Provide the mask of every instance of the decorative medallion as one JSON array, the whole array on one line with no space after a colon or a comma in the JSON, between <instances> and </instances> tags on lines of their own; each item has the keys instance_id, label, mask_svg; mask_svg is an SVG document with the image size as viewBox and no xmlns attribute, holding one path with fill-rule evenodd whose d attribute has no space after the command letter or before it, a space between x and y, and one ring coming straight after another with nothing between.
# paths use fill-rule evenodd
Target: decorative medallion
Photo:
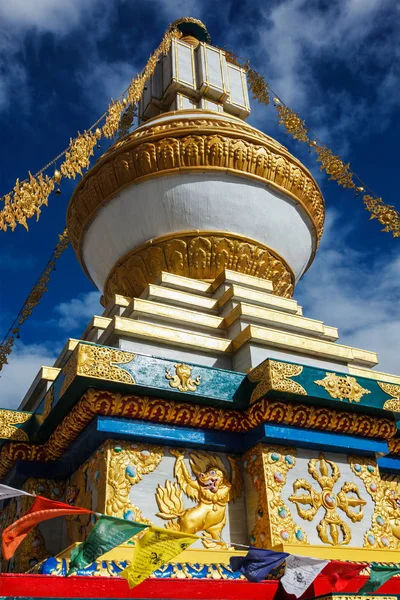
<instances>
[{"instance_id":1,"label":"decorative medallion","mask_svg":"<svg viewBox=\"0 0 400 600\"><path fill-rule=\"evenodd\" d=\"M317 528L318 534L322 542L333 546L346 545L351 541L351 530L338 514L338 509L342 510L352 522L362 521L364 514L362 507L367 503L361 497L357 486L351 482L344 482L338 494L333 493L333 489L340 476L340 470L336 463L325 458L325 454L321 452L318 459L310 459L307 469L322 490L315 490L312 484L304 479L297 479L293 485L294 494L289 497L290 501L296 504L299 516L311 522L321 507L326 511ZM306 506L310 508L302 508Z\"/></svg>"},{"instance_id":2,"label":"decorative medallion","mask_svg":"<svg viewBox=\"0 0 400 600\"><path fill-rule=\"evenodd\" d=\"M400 412L400 386L394 384L381 382L377 381L379 387L387 394L393 398L385 401L384 406L383 404L383 409L388 410L395 412Z\"/></svg>"},{"instance_id":3,"label":"decorative medallion","mask_svg":"<svg viewBox=\"0 0 400 600\"><path fill-rule=\"evenodd\" d=\"M22 412L4 409L0 409L0 439L11 439L15 441L28 441L29 439L28 434L24 430L17 427L17 425L24 423L31 418L32 414L27 412Z\"/></svg>"},{"instance_id":4,"label":"decorative medallion","mask_svg":"<svg viewBox=\"0 0 400 600\"><path fill-rule=\"evenodd\" d=\"M335 375L337 373L328 372L323 380L316 380L314 383L324 388L327 393L333 398L341 400L346 399L350 402L360 402L363 395L370 394L371 391L362 387L354 377L346 376L347 377Z\"/></svg>"},{"instance_id":5,"label":"decorative medallion","mask_svg":"<svg viewBox=\"0 0 400 600\"><path fill-rule=\"evenodd\" d=\"M191 375L192 367L183 363L174 365L176 374L172 375L166 366L166 373L165 377L169 382L170 387L175 388L182 392L186 392L188 391L195 392L197 388L201 382L201 378L199 374L194 380L190 377Z\"/></svg>"},{"instance_id":6,"label":"decorative medallion","mask_svg":"<svg viewBox=\"0 0 400 600\"><path fill-rule=\"evenodd\" d=\"M156 492L156 500L160 511L157 516L168 521L166 527L173 530L196 534L203 532L202 542L205 547L223 549L229 546L221 540L222 531L226 522L226 510L229 502L233 502L240 497L242 490L242 476L238 458L227 456L231 469L230 476L223 462L218 455L202 451L195 451L189 454L190 460L190 465L194 478L187 468L185 461L185 450L171 449L170 453L176 457L174 472L177 482L166 481L165 487L158 485ZM183 503L182 492L191 500L197 504L185 510Z\"/></svg>"},{"instance_id":7,"label":"decorative medallion","mask_svg":"<svg viewBox=\"0 0 400 600\"><path fill-rule=\"evenodd\" d=\"M252 393L250 400L251 404L263 397L271 390L290 393L300 395L307 395L306 390L298 383L290 378L300 375L303 370L303 366L287 363L279 362L268 359L249 372L247 376L250 381L258 384Z\"/></svg>"}]
</instances>

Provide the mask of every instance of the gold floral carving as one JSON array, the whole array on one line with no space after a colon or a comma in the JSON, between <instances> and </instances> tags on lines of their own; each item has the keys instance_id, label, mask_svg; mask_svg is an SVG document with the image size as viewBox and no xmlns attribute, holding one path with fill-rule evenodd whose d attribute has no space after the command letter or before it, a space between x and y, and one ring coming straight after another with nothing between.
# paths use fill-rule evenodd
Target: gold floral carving
<instances>
[{"instance_id":1,"label":"gold floral carving","mask_svg":"<svg viewBox=\"0 0 400 600\"><path fill-rule=\"evenodd\" d=\"M64 177L75 179L77 174L82 175L82 169L87 169L90 165L90 157L94 155L94 149L97 143L97 138L94 133L85 131L83 134L78 133L78 137L73 140L71 138L69 149L66 151L64 160L60 167L60 171Z\"/></svg>"},{"instance_id":2,"label":"gold floral carving","mask_svg":"<svg viewBox=\"0 0 400 600\"><path fill-rule=\"evenodd\" d=\"M119 367L118 364L127 364L134 360L135 354L101 346L86 344L78 344L73 353L66 364L63 369L64 380L60 390L60 396L62 396L76 376L83 376L130 384L135 384L135 378L127 371Z\"/></svg>"},{"instance_id":3,"label":"gold floral carving","mask_svg":"<svg viewBox=\"0 0 400 600\"><path fill-rule=\"evenodd\" d=\"M190 466L194 476L189 472L185 463L185 450L171 449L170 453L176 457L174 472L177 482L165 481L165 487L158 485L156 492L156 499L160 512L156 515L168 521L166 528L194 534L204 532L202 543L207 548L228 548L227 544L221 541L222 531L226 523L226 510L228 502L233 502L242 494L242 475L238 459L232 456L227 456L231 469L230 477L222 460L218 455L203 451L195 451L189 454L190 460ZM182 492L197 505L185 510L183 504Z\"/></svg>"},{"instance_id":4,"label":"gold floral carving","mask_svg":"<svg viewBox=\"0 0 400 600\"><path fill-rule=\"evenodd\" d=\"M105 282L104 291L106 304L116 293L131 297L140 296L149 283L154 283L162 271L199 279L215 279L225 268L272 281L275 295L291 298L294 287L294 276L285 262L272 251L258 242L244 238L239 235L215 231L204 232L194 232L166 235L152 240L130 252L116 263Z\"/></svg>"},{"instance_id":5,"label":"gold floral carving","mask_svg":"<svg viewBox=\"0 0 400 600\"><path fill-rule=\"evenodd\" d=\"M245 411L230 410L131 394L124 394L103 390L90 389L82 397L43 445L18 442L7 442L0 447L0 480L6 475L16 460L47 462L57 460L96 415L111 416L206 429L233 432L247 432L265 422L285 424L308 428L389 440L396 434L397 429L394 421L351 412L342 412L324 407L319 407L264 398Z\"/></svg>"},{"instance_id":6,"label":"gold floral carving","mask_svg":"<svg viewBox=\"0 0 400 600\"><path fill-rule=\"evenodd\" d=\"M149 176L187 171L205 170L216 171L222 169L265 182L299 202L314 224L318 237L322 235L324 216L324 203L320 190L308 170L281 145L247 125L228 119L216 118L191 119L188 112L166 124L148 126L130 134L107 151L89 173L85 175L75 190L68 207L67 222L72 244L81 259L81 239L84 231L100 207L113 198L120 189Z\"/></svg>"},{"instance_id":7,"label":"gold floral carving","mask_svg":"<svg viewBox=\"0 0 400 600\"><path fill-rule=\"evenodd\" d=\"M347 377L335 375L337 373L328 372L323 380L316 380L314 383L324 388L327 393L333 398L341 400L347 399L350 402L359 402L364 395L372 393L371 391L362 387L354 377L346 376Z\"/></svg>"},{"instance_id":8,"label":"gold floral carving","mask_svg":"<svg viewBox=\"0 0 400 600\"><path fill-rule=\"evenodd\" d=\"M385 401L384 406L383 404L383 409L392 411L396 412L400 412L400 386L398 385L382 382L377 381L379 387L387 394L393 398Z\"/></svg>"},{"instance_id":9,"label":"gold floral carving","mask_svg":"<svg viewBox=\"0 0 400 600\"><path fill-rule=\"evenodd\" d=\"M258 384L252 393L250 400L251 404L263 397L271 390L296 394L301 395L307 395L306 390L298 383L292 380L292 377L300 375L303 371L303 367L298 365L280 362L268 359L249 372L247 376L250 381Z\"/></svg>"},{"instance_id":10,"label":"gold floral carving","mask_svg":"<svg viewBox=\"0 0 400 600\"><path fill-rule=\"evenodd\" d=\"M164 455L164 446L125 442L107 442L107 479L106 504L105 511L107 515L153 524L141 515L140 509L131 503L129 496L132 486L142 480L143 476L154 471L161 461Z\"/></svg>"},{"instance_id":11,"label":"gold floral carving","mask_svg":"<svg viewBox=\"0 0 400 600\"><path fill-rule=\"evenodd\" d=\"M296 464L296 449L292 447L276 446L266 446L259 444L244 455L244 467L251 478L257 494L257 505L255 517L255 524L250 535L251 544L266 548L273 547L285 543L295 544L307 543L307 537L304 531L299 527L294 522L289 508L282 498L282 490L286 482L287 474Z\"/></svg>"},{"instance_id":12,"label":"gold floral carving","mask_svg":"<svg viewBox=\"0 0 400 600\"><path fill-rule=\"evenodd\" d=\"M383 473L381 476L380 482L383 489L384 500L383 507L386 511L387 520L390 526L390 530L394 538L395 543L394 546L397 550L400 546L400 491L399 474Z\"/></svg>"},{"instance_id":13,"label":"gold floral carving","mask_svg":"<svg viewBox=\"0 0 400 600\"><path fill-rule=\"evenodd\" d=\"M199 374L195 379L191 378L192 367L189 366L183 363L173 365L175 368L175 375L171 374L168 368L166 366L166 373L165 377L169 382L170 387L175 388L182 392L190 391L194 392L201 383L201 378Z\"/></svg>"},{"instance_id":14,"label":"gold floral carving","mask_svg":"<svg viewBox=\"0 0 400 600\"><path fill-rule=\"evenodd\" d=\"M363 481L366 490L374 502L374 510L371 519L371 526L364 535L364 547L370 548L383 549L388 548L395 549L398 543L392 533L389 514L388 498L385 493L385 488L381 480L381 476L375 460L369 457L348 456L348 462L353 473Z\"/></svg>"},{"instance_id":15,"label":"gold floral carving","mask_svg":"<svg viewBox=\"0 0 400 600\"><path fill-rule=\"evenodd\" d=\"M307 469L322 490L315 490L312 484L302 478L295 481L293 485L294 494L289 497L290 502L295 503L299 516L311 522L321 507L325 510L324 516L317 526L318 535L323 543L335 546L349 544L351 537L351 529L343 520L337 511L341 509L353 523L361 521L364 517L363 506L367 503L361 497L357 486L351 482L345 482L337 495L332 491L340 476L340 471L338 466L334 461L327 459L322 451L317 458L310 459Z\"/></svg>"},{"instance_id":16,"label":"gold floral carving","mask_svg":"<svg viewBox=\"0 0 400 600\"><path fill-rule=\"evenodd\" d=\"M0 439L11 439L17 441L25 441L29 440L28 434L24 430L17 427L18 424L24 423L30 419L33 413L14 411L12 410L0 409Z\"/></svg>"},{"instance_id":17,"label":"gold floral carving","mask_svg":"<svg viewBox=\"0 0 400 600\"><path fill-rule=\"evenodd\" d=\"M286 133L290 134L295 139L307 143L309 142L309 138L307 134L307 128L304 121L293 111L288 107L282 104L277 102L276 107L278 113L279 119L279 123L283 125L286 129Z\"/></svg>"},{"instance_id":18,"label":"gold floral carving","mask_svg":"<svg viewBox=\"0 0 400 600\"><path fill-rule=\"evenodd\" d=\"M343 187L354 189L356 186L353 180L353 174L350 170L350 165L343 162L339 156L335 156L330 149L325 146L316 144L315 146L315 150L318 156L317 161L321 163L320 170L324 170L330 176L329 179L334 180Z\"/></svg>"}]
</instances>

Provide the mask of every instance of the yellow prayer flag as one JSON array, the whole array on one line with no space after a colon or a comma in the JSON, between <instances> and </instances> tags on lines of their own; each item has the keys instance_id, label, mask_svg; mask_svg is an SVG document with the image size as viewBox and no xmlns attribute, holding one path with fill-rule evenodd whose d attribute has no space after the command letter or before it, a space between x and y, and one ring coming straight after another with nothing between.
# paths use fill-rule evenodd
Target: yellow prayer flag
<instances>
[{"instance_id":1,"label":"yellow prayer flag","mask_svg":"<svg viewBox=\"0 0 400 600\"><path fill-rule=\"evenodd\" d=\"M194 535L156 527L150 527L143 536L135 542L134 552L130 565L121 572L121 576L127 579L130 588L139 584L147 578L153 572L182 552L200 537Z\"/></svg>"}]
</instances>

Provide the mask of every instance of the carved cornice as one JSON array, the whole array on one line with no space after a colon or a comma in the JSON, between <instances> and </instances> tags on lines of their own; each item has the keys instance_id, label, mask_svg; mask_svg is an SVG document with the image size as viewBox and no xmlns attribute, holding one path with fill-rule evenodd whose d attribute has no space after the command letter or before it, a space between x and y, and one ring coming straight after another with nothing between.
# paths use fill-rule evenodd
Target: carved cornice
<instances>
[{"instance_id":1,"label":"carved cornice","mask_svg":"<svg viewBox=\"0 0 400 600\"><path fill-rule=\"evenodd\" d=\"M16 460L45 462L54 461L62 455L96 415L118 417L206 429L233 432L247 432L266 422L304 427L353 435L390 440L397 432L395 422L353 412L342 412L331 409L264 398L243 412L187 403L131 394L125 395L115 392L89 389L58 426L43 445L18 442L7 442L0 448L0 481L4 478Z\"/></svg>"},{"instance_id":2,"label":"carved cornice","mask_svg":"<svg viewBox=\"0 0 400 600\"><path fill-rule=\"evenodd\" d=\"M225 268L272 281L274 288L274 294L285 297L291 297L294 289L294 275L284 259L262 244L236 234L214 231L195 231L174 233L154 239L136 248L117 261L111 271L104 285L105 304L117 293L130 297L140 296L148 284L155 282L162 271L195 279L214 280Z\"/></svg>"},{"instance_id":3,"label":"carved cornice","mask_svg":"<svg viewBox=\"0 0 400 600\"><path fill-rule=\"evenodd\" d=\"M112 146L83 178L75 190L68 207L67 222L71 242L81 261L81 241L84 232L101 206L108 202L122 189L149 177L201 170L230 172L261 181L290 197L301 205L313 224L318 238L322 235L324 216L324 201L317 184L308 170L281 145L268 136L237 119L217 117L211 112L204 111L204 118L196 118L187 111L180 111L175 117L166 122L148 123Z\"/></svg>"}]
</instances>

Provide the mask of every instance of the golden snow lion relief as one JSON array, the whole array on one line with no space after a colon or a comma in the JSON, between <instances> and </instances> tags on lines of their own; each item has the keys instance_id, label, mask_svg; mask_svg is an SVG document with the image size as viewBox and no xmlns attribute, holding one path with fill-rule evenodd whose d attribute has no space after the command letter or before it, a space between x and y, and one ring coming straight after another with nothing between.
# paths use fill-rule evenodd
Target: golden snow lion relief
<instances>
[{"instance_id":1,"label":"golden snow lion relief","mask_svg":"<svg viewBox=\"0 0 400 600\"><path fill-rule=\"evenodd\" d=\"M226 507L228 502L236 500L242 493L242 477L239 463L237 459L231 456L227 457L231 467L230 478L224 464L219 456L203 451L195 451L189 454L190 458L190 465L194 479L185 464L185 451L180 449L171 449L170 453L176 457L174 472L177 482L166 481L165 487L158 485L156 492L156 499L160 512L156 515L168 521L167 528L194 534L204 532L203 543L206 548L228 548L227 544L221 541L221 535L226 522ZM195 507L184 509L182 493L192 500L198 503Z\"/></svg>"}]
</instances>

